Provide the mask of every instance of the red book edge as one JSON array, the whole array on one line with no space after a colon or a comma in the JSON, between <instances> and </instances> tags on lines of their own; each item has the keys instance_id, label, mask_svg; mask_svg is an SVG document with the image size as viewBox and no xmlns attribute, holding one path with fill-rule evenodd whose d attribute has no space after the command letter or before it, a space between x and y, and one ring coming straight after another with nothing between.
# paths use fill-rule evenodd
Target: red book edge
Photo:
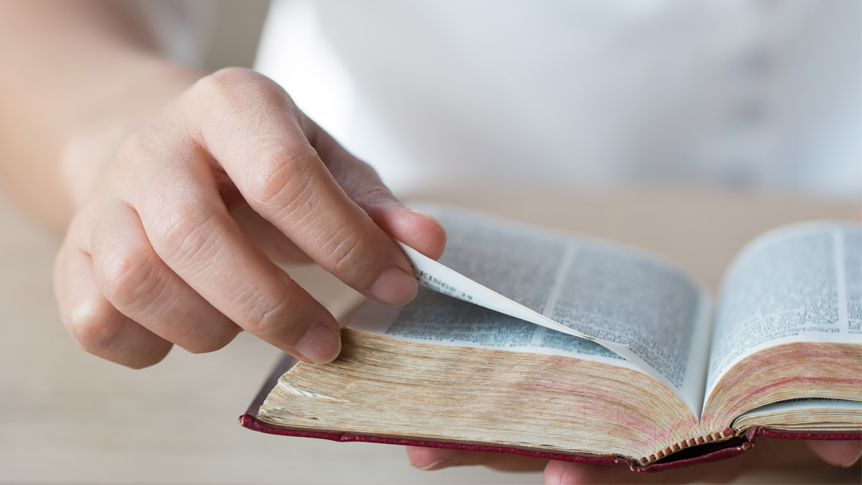
<instances>
[{"instance_id":1,"label":"red book edge","mask_svg":"<svg viewBox=\"0 0 862 485\"><path fill-rule=\"evenodd\" d=\"M291 356L285 355L278 363L245 414L239 417L239 422L243 427L260 432L277 435L314 438L343 442L364 442L451 449L514 454L545 459L593 464L607 464L626 463L634 471L660 471L729 458L745 452L753 447L757 436L776 439L813 440L862 440L862 432L832 433L792 432L777 431L759 427L750 429L745 436L693 448L671 455L666 459L644 467L629 459L616 456L585 455L565 453L556 453L532 449L498 446L467 442L436 440L426 440L396 436L368 434L358 434L336 431L323 431L272 426L258 420L257 415L261 406L282 375L297 362ZM687 455L702 450L702 454L694 456Z\"/></svg>"}]
</instances>

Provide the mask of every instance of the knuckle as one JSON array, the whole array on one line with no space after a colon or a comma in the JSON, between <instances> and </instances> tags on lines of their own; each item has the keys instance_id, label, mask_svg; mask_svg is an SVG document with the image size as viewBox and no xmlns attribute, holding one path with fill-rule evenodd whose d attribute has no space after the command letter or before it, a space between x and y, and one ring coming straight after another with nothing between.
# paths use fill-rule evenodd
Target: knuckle
<instances>
[{"instance_id":1,"label":"knuckle","mask_svg":"<svg viewBox=\"0 0 862 485\"><path fill-rule=\"evenodd\" d=\"M143 126L123 140L118 149L118 156L125 158L130 158L139 153L148 151L155 144L158 134L158 130L154 122L151 121Z\"/></svg>"},{"instance_id":2,"label":"knuckle","mask_svg":"<svg viewBox=\"0 0 862 485\"><path fill-rule=\"evenodd\" d=\"M139 169L150 165L151 160L157 158L157 150L165 145L164 140L165 136L157 121L150 121L122 141L116 152L115 161L121 168Z\"/></svg>"},{"instance_id":3,"label":"knuckle","mask_svg":"<svg viewBox=\"0 0 862 485\"><path fill-rule=\"evenodd\" d=\"M239 84L243 84L251 82L257 82L264 77L253 70L240 67L225 67L201 79L203 86L207 88L225 92L230 92Z\"/></svg>"},{"instance_id":4,"label":"knuckle","mask_svg":"<svg viewBox=\"0 0 862 485\"><path fill-rule=\"evenodd\" d=\"M104 295L113 303L121 307L126 307L136 304L146 304L155 298L154 291L157 285L154 279L154 269L149 256L145 251L128 249L114 251L109 254L101 255L97 264L99 269Z\"/></svg>"},{"instance_id":5,"label":"knuckle","mask_svg":"<svg viewBox=\"0 0 862 485\"><path fill-rule=\"evenodd\" d=\"M182 260L188 255L194 254L205 256L204 252L210 243L210 222L216 215L203 213L199 206L190 201L181 201L157 211L152 222L150 238L154 248L168 260Z\"/></svg>"},{"instance_id":6,"label":"knuckle","mask_svg":"<svg viewBox=\"0 0 862 485\"><path fill-rule=\"evenodd\" d=\"M295 302L286 294L280 297L266 297L260 298L257 304L253 306L248 318L245 328L250 332L265 339L268 336L277 333L290 333L290 327L291 317L295 312Z\"/></svg>"},{"instance_id":7,"label":"knuckle","mask_svg":"<svg viewBox=\"0 0 862 485\"><path fill-rule=\"evenodd\" d=\"M251 179L248 189L251 203L263 210L269 212L273 211L278 212L285 210L292 211L295 207L313 199L314 184L312 166L309 156L304 150L285 153L287 150L270 150L263 155Z\"/></svg>"},{"instance_id":8,"label":"knuckle","mask_svg":"<svg viewBox=\"0 0 862 485\"><path fill-rule=\"evenodd\" d=\"M198 81L195 91L199 97L211 104L214 99L219 101L229 108L256 108L265 112L268 106L283 106L289 98L284 91L278 84L266 77L250 69L235 67L228 67L220 70Z\"/></svg>"},{"instance_id":9,"label":"knuckle","mask_svg":"<svg viewBox=\"0 0 862 485\"><path fill-rule=\"evenodd\" d=\"M358 267L364 261L370 261L369 254L371 251L369 246L365 244L358 238L349 236L343 238L340 234L336 234L327 245L330 249L326 250L329 255L327 263L329 267L327 270L340 278L349 279L357 272Z\"/></svg>"},{"instance_id":10,"label":"knuckle","mask_svg":"<svg viewBox=\"0 0 862 485\"><path fill-rule=\"evenodd\" d=\"M394 197L389 189L381 184L368 185L357 191L353 196L361 205L373 206L377 203L389 201L395 198Z\"/></svg>"},{"instance_id":11,"label":"knuckle","mask_svg":"<svg viewBox=\"0 0 862 485\"><path fill-rule=\"evenodd\" d=\"M73 311L68 320L67 328L69 333L80 348L92 354L99 355L111 347L118 337L121 327L116 324L114 310L107 302L99 303L90 302L85 304Z\"/></svg>"},{"instance_id":12,"label":"knuckle","mask_svg":"<svg viewBox=\"0 0 862 485\"><path fill-rule=\"evenodd\" d=\"M393 200L394 196L381 180L376 171L370 166L364 162L356 160L356 163L351 165L350 172L352 176L343 181L338 182L349 192L351 198L361 206L373 206L383 201Z\"/></svg>"},{"instance_id":13,"label":"knuckle","mask_svg":"<svg viewBox=\"0 0 862 485\"><path fill-rule=\"evenodd\" d=\"M364 180L373 180L380 183L380 176L376 169L369 164L361 160L354 158L351 167L351 169L355 172ZM371 184L370 187L381 188L388 191L382 184L382 183Z\"/></svg>"}]
</instances>

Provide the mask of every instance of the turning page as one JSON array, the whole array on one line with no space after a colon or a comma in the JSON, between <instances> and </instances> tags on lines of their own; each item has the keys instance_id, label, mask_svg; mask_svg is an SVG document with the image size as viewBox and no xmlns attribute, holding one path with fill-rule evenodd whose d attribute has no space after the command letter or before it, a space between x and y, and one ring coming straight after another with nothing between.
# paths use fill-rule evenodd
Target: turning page
<instances>
[{"instance_id":1,"label":"turning page","mask_svg":"<svg viewBox=\"0 0 862 485\"><path fill-rule=\"evenodd\" d=\"M745 358L763 349L787 343L810 342L862 343L862 228L848 224L819 222L800 224L771 231L754 240L739 253L726 273L714 327L706 396L710 395L726 371Z\"/></svg>"},{"instance_id":2,"label":"turning page","mask_svg":"<svg viewBox=\"0 0 862 485\"><path fill-rule=\"evenodd\" d=\"M550 233L537 229L435 207L423 209L439 219L448 232L447 249L438 263L405 246L422 284L452 297L548 328L554 332L534 330L529 337L532 353L540 343L539 353L552 353L546 343L564 340L558 332L595 342L628 360L672 389L698 417L702 404L710 323L710 303L706 292L674 266L637 251L609 244ZM498 347L527 349L524 334L514 329L525 327L510 320L500 328L500 316L479 312L480 325L467 320L477 317L459 302L454 313L465 312L463 318L455 317L459 324L443 324L454 315L450 304L436 296L430 297L421 292L415 303L390 310L389 318L378 319L389 325L383 333L406 332L406 336L440 342L464 341L465 328L477 324L485 336L488 330L507 328L493 338L477 338L474 343L496 341ZM372 304L366 312L384 312L381 306ZM588 347L594 356L597 346L582 347L578 351ZM603 359L610 358L610 352L599 355ZM363 323L375 318L361 318Z\"/></svg>"}]
</instances>

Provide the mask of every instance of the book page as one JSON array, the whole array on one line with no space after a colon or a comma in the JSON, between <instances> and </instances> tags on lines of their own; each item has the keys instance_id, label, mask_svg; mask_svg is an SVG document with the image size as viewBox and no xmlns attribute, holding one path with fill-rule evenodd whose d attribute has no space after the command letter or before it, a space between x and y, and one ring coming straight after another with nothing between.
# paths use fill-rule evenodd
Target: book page
<instances>
[{"instance_id":1,"label":"book page","mask_svg":"<svg viewBox=\"0 0 862 485\"><path fill-rule=\"evenodd\" d=\"M755 426L764 426L774 431L799 432L820 432L827 433L857 430L862 426L862 402L845 400L817 398L786 400L756 408L743 414L735 419L732 426L738 432L747 430Z\"/></svg>"},{"instance_id":2,"label":"book page","mask_svg":"<svg viewBox=\"0 0 862 485\"><path fill-rule=\"evenodd\" d=\"M708 397L725 372L747 357L768 347L795 342L819 342L862 343L862 230L856 225L824 222L794 225L770 232L756 239L740 252L726 273L715 322L708 376L707 393Z\"/></svg>"},{"instance_id":3,"label":"book page","mask_svg":"<svg viewBox=\"0 0 862 485\"><path fill-rule=\"evenodd\" d=\"M793 399L771 404L754 409L745 413L737 418L737 420L753 417L758 417L785 412L812 410L831 410L862 411L862 402L833 399L817 398L811 398L807 399Z\"/></svg>"},{"instance_id":4,"label":"book page","mask_svg":"<svg viewBox=\"0 0 862 485\"><path fill-rule=\"evenodd\" d=\"M447 249L438 263L405 246L405 251L414 263L421 284L446 294L550 329L596 342L630 361L674 391L698 417L702 404L710 321L710 299L699 286L670 264L628 248L555 234L493 219L440 208L423 208L441 221L448 234Z\"/></svg>"},{"instance_id":5,"label":"book page","mask_svg":"<svg viewBox=\"0 0 862 485\"><path fill-rule=\"evenodd\" d=\"M638 370L635 366L615 353L592 341L559 332L421 287L416 297L411 303L400 308L371 302L365 305L350 325L351 328L365 332L395 337L400 339L446 345L493 349L580 358Z\"/></svg>"}]
</instances>

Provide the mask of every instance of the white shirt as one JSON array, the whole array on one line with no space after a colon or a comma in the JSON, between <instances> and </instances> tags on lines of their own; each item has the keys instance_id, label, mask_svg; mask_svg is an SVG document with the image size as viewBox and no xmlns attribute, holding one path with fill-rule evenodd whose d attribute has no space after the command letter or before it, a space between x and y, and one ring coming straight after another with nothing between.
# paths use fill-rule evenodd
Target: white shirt
<instances>
[{"instance_id":1,"label":"white shirt","mask_svg":"<svg viewBox=\"0 0 862 485\"><path fill-rule=\"evenodd\" d=\"M372 164L396 191L445 186L467 187L486 182L584 188L642 185L746 188L813 193L826 196L857 197L862 193L862 51L860 28L862 9L858 1L613 1L426 1L369 0L361 1L274 2L262 36L257 68L284 86L302 109L360 157Z\"/></svg>"}]
</instances>

